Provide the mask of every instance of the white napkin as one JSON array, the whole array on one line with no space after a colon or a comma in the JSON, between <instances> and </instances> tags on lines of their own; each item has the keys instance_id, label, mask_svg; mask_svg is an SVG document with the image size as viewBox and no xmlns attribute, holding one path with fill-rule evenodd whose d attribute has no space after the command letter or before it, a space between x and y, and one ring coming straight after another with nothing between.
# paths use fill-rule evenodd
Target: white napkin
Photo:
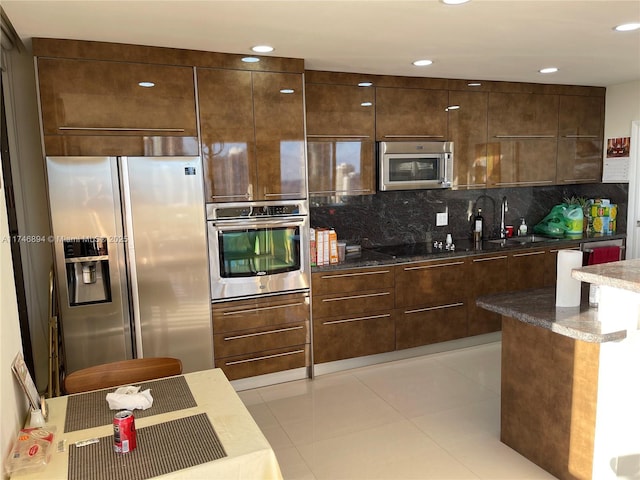
<instances>
[{"instance_id":1,"label":"white napkin","mask_svg":"<svg viewBox=\"0 0 640 480\"><path fill-rule=\"evenodd\" d=\"M114 393L109 393L105 396L111 410L130 410L139 409L144 410L152 406L153 400L150 393L150 388L139 393L140 387L138 386L127 386L116 389Z\"/></svg>"}]
</instances>

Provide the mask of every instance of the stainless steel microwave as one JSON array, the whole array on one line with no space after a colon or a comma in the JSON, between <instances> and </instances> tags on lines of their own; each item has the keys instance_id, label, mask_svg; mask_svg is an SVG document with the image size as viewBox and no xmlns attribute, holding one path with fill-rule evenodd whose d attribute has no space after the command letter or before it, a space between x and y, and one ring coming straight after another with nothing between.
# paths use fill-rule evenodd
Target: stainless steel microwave
<instances>
[{"instance_id":1,"label":"stainless steel microwave","mask_svg":"<svg viewBox=\"0 0 640 480\"><path fill-rule=\"evenodd\" d=\"M451 188L453 179L453 142L435 141L397 141L393 142L379 142L378 147L379 191L395 190L434 189Z\"/></svg>"}]
</instances>

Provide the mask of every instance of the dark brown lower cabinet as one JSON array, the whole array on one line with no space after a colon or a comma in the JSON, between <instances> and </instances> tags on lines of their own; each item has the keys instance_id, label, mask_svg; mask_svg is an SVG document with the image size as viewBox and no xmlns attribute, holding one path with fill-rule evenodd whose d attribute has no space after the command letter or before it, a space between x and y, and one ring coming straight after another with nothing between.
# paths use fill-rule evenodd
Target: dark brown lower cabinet
<instances>
[{"instance_id":1,"label":"dark brown lower cabinet","mask_svg":"<svg viewBox=\"0 0 640 480\"><path fill-rule=\"evenodd\" d=\"M303 367L310 366L310 321L309 294L300 293L218 303L213 305L214 341L215 366L222 369L229 380L237 379Z\"/></svg>"},{"instance_id":2,"label":"dark brown lower cabinet","mask_svg":"<svg viewBox=\"0 0 640 480\"><path fill-rule=\"evenodd\" d=\"M472 258L470 262L470 273L468 319L468 334L472 336L501 330L501 315L476 306L475 299L483 295L493 294L508 291L509 287L508 280L508 254L492 254Z\"/></svg>"},{"instance_id":3,"label":"dark brown lower cabinet","mask_svg":"<svg viewBox=\"0 0 640 480\"><path fill-rule=\"evenodd\" d=\"M393 312L389 311L382 312L324 318L314 320L314 363L321 363L387 352L395 350L395 323Z\"/></svg>"},{"instance_id":4,"label":"dark brown lower cabinet","mask_svg":"<svg viewBox=\"0 0 640 480\"><path fill-rule=\"evenodd\" d=\"M396 349L404 349L466 337L467 333L467 306L465 302L455 302L453 303L435 306L415 307L398 310L396 314Z\"/></svg>"}]
</instances>

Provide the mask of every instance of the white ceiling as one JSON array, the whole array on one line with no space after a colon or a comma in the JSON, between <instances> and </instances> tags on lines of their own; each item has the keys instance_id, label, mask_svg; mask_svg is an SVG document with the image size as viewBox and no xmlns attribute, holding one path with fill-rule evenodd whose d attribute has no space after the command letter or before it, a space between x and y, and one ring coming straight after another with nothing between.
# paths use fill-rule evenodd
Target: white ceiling
<instances>
[{"instance_id":1,"label":"white ceiling","mask_svg":"<svg viewBox=\"0 0 640 480\"><path fill-rule=\"evenodd\" d=\"M265 43L275 46L274 56L304 58L306 69L415 76L605 86L640 80L640 31L621 33L612 30L619 23L640 22L640 0L473 0L465 5L447 6L436 0L404 1L357 0L353 1L325 0L270 1L164 0L2 0L2 7L19 35L28 47L32 37L65 38L139 44L232 53L249 53L251 46ZM434 62L432 66L419 68L411 65L412 60L429 57ZM553 75L541 75L537 69L555 65L561 70Z\"/></svg>"}]
</instances>

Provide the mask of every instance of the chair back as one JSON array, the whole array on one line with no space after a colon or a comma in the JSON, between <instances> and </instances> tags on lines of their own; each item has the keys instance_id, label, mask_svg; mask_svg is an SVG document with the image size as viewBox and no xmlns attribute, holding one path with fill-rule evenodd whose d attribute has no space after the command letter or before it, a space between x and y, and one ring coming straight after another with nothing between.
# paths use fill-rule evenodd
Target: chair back
<instances>
[{"instance_id":1,"label":"chair back","mask_svg":"<svg viewBox=\"0 0 640 480\"><path fill-rule=\"evenodd\" d=\"M64 380L64 389L67 394L77 393L136 383L181 374L183 365L179 359L166 357L157 358L143 358L113 362L86 368L70 373Z\"/></svg>"}]
</instances>

